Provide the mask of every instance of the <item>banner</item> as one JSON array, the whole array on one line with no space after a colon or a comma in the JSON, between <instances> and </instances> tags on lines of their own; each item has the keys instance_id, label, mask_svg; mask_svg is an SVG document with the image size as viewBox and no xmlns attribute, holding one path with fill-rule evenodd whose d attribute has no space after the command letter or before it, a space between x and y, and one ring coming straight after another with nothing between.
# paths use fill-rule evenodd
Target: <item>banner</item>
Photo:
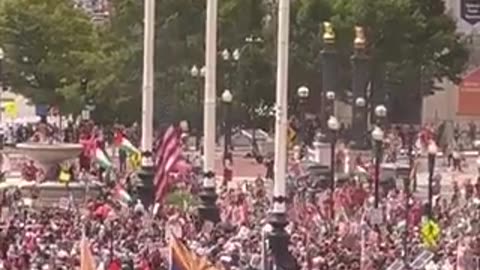
<instances>
[{"instance_id":1,"label":"banner","mask_svg":"<svg viewBox=\"0 0 480 270\"><path fill-rule=\"evenodd\" d=\"M460 14L461 18L472 26L480 22L480 1L476 0L460 0Z\"/></svg>"},{"instance_id":2,"label":"banner","mask_svg":"<svg viewBox=\"0 0 480 270\"><path fill-rule=\"evenodd\" d=\"M458 98L457 115L464 116L480 116L480 67L464 77L459 87L458 92Z\"/></svg>"}]
</instances>

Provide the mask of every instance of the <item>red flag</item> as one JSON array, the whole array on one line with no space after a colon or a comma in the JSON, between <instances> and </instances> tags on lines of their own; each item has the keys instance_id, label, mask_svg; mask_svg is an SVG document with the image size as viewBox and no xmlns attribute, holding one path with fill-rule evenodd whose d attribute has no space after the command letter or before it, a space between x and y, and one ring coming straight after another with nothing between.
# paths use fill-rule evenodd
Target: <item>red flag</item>
<instances>
[{"instance_id":1,"label":"red flag","mask_svg":"<svg viewBox=\"0 0 480 270\"><path fill-rule=\"evenodd\" d=\"M162 138L156 153L155 159L156 163L156 171L154 180L155 190L155 197L156 201L161 201L166 193L169 185L169 175L173 170L179 161L181 157L181 147L180 132L172 124L165 132Z\"/></svg>"}]
</instances>

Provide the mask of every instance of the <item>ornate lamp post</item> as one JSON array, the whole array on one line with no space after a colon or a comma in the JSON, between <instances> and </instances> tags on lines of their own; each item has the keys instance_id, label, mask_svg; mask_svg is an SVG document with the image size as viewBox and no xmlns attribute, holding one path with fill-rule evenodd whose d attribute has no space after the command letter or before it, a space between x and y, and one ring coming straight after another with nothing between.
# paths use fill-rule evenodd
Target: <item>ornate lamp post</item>
<instances>
[{"instance_id":1,"label":"ornate lamp post","mask_svg":"<svg viewBox=\"0 0 480 270\"><path fill-rule=\"evenodd\" d=\"M355 31L356 35L354 41L354 53L351 58L352 68L352 90L355 101L355 105L352 108L352 137L354 149L365 149L365 133L367 130L367 113L365 109L366 101L365 103L366 87L368 80L368 75L369 57L365 54L366 40L363 28L356 26Z\"/></svg>"},{"instance_id":2,"label":"ornate lamp post","mask_svg":"<svg viewBox=\"0 0 480 270\"><path fill-rule=\"evenodd\" d=\"M385 106L382 104L376 106L374 111L375 113L377 125L383 128L384 127L387 114L387 110Z\"/></svg>"},{"instance_id":3,"label":"ornate lamp post","mask_svg":"<svg viewBox=\"0 0 480 270\"><path fill-rule=\"evenodd\" d=\"M428 149L428 202L428 207L427 211L429 220L433 218L432 204L433 206L433 177L434 173L436 156L437 152L437 148L436 144L433 140L429 142Z\"/></svg>"},{"instance_id":4,"label":"ornate lamp post","mask_svg":"<svg viewBox=\"0 0 480 270\"><path fill-rule=\"evenodd\" d=\"M366 149L366 144L365 135L367 127L366 116L366 101L364 97L356 97L354 106L352 106L354 111L352 125L352 137L354 145L352 146L356 149Z\"/></svg>"},{"instance_id":5,"label":"ornate lamp post","mask_svg":"<svg viewBox=\"0 0 480 270\"><path fill-rule=\"evenodd\" d=\"M228 155L230 151L231 147L231 118L232 106L233 96L230 90L226 89L222 94L221 98L225 106L224 123L225 130L224 131L224 157L225 159Z\"/></svg>"},{"instance_id":6,"label":"ornate lamp post","mask_svg":"<svg viewBox=\"0 0 480 270\"><path fill-rule=\"evenodd\" d=\"M380 196L379 186L380 176L380 167L382 155L382 149L383 145L384 133L382 129L378 126L375 126L375 127L372 132L372 137L375 143L375 163L374 196L374 206L377 210L379 206Z\"/></svg>"},{"instance_id":7,"label":"ornate lamp post","mask_svg":"<svg viewBox=\"0 0 480 270\"><path fill-rule=\"evenodd\" d=\"M201 132L202 123L201 119L202 105L202 89L199 82L198 86L196 83L196 88L197 90L196 95L197 107L198 113L196 114L194 128L195 126L196 131L195 132L195 147L198 152L200 150ZM202 80L200 79L205 77L205 66L204 66L200 69L195 65L193 65L190 71L191 76L195 79L195 81L200 81Z\"/></svg>"},{"instance_id":8,"label":"ornate lamp post","mask_svg":"<svg viewBox=\"0 0 480 270\"><path fill-rule=\"evenodd\" d=\"M333 93L333 100L335 97L335 93L337 86L337 52L335 48L335 33L332 24L329 22L324 22L323 27L324 31L323 36L324 49L321 51L322 67L322 91L325 93L329 92ZM321 119L322 127L325 131L325 125L330 115L333 115L333 107L326 106L325 101L323 104ZM325 96L328 100L328 96L326 93ZM322 98L324 102L323 96Z\"/></svg>"},{"instance_id":9,"label":"ornate lamp post","mask_svg":"<svg viewBox=\"0 0 480 270\"><path fill-rule=\"evenodd\" d=\"M228 49L224 49L221 54L221 55L223 59L226 63L227 65L227 69L225 73L224 74L225 85L226 87L230 87L232 82L231 69L235 62L239 61L241 55L239 49L234 49L231 53Z\"/></svg>"},{"instance_id":10,"label":"ornate lamp post","mask_svg":"<svg viewBox=\"0 0 480 270\"><path fill-rule=\"evenodd\" d=\"M332 222L333 221L335 217L334 204L335 182L336 171L335 166L336 168L335 156L337 140L337 134L340 127L339 123L336 117L334 116L330 116L328 121L327 122L327 126L331 132L330 163L331 170L330 175L330 198L331 206L330 213Z\"/></svg>"},{"instance_id":11,"label":"ornate lamp post","mask_svg":"<svg viewBox=\"0 0 480 270\"><path fill-rule=\"evenodd\" d=\"M328 116L327 120L327 122L330 116L335 114L335 101L336 95L334 91L327 91L325 94L326 103L325 105L325 109ZM327 127L328 129L328 126Z\"/></svg>"},{"instance_id":12,"label":"ornate lamp post","mask_svg":"<svg viewBox=\"0 0 480 270\"><path fill-rule=\"evenodd\" d=\"M305 143L306 139L306 125L305 121L306 117L306 107L309 96L309 88L305 86L302 86L297 89L297 95L299 99L299 106L298 110L299 118L300 126L299 124L300 132L300 139L302 144Z\"/></svg>"},{"instance_id":13,"label":"ornate lamp post","mask_svg":"<svg viewBox=\"0 0 480 270\"><path fill-rule=\"evenodd\" d=\"M5 86L5 83L3 73L3 63L5 55L3 48L0 47L0 107L2 111L0 111L0 150L3 149L5 141L4 140L4 136L5 130L3 126L3 109L3 105L1 101L3 96L3 90Z\"/></svg>"}]
</instances>

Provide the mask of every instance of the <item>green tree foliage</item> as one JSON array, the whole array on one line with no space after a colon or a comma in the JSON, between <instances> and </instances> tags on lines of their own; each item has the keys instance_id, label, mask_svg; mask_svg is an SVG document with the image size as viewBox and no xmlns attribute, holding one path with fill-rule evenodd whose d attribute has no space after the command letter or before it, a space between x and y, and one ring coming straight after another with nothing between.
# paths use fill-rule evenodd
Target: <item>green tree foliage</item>
<instances>
[{"instance_id":1,"label":"green tree foliage","mask_svg":"<svg viewBox=\"0 0 480 270\"><path fill-rule=\"evenodd\" d=\"M4 0L0 9L0 42L5 51L7 63L6 67L7 79L14 90L29 98L35 103L54 105L60 106L66 112L78 111L81 104L80 96L82 96L80 85L82 74L91 72L91 68L88 64L94 56L97 42L95 32L89 18L75 8L70 0Z\"/></svg>"},{"instance_id":2,"label":"green tree foliage","mask_svg":"<svg viewBox=\"0 0 480 270\"><path fill-rule=\"evenodd\" d=\"M372 58L372 80L387 80L378 88L372 90L378 93L386 90L397 96L414 95L422 91L428 93L433 87L433 80L447 78L457 83L469 56L460 36L456 32L455 22L445 12L443 1L439 0L420 1L410 0L361 0L357 1L337 0L334 4L334 15L331 20L338 26L340 38L343 42L351 43L353 38L352 27L357 24L365 27L369 44L368 50ZM426 88L421 90L422 85Z\"/></svg>"},{"instance_id":3,"label":"green tree foliage","mask_svg":"<svg viewBox=\"0 0 480 270\"><path fill-rule=\"evenodd\" d=\"M109 23L96 28L86 15L73 7L70 0L5 0L0 10L0 39L8 58L8 79L14 88L37 103L66 104L69 110L79 110L86 95L93 97L97 104L96 117L100 120L131 122L140 119L143 49L143 1L129 0L113 0ZM336 32L340 70L340 90L350 89L350 62L355 25L364 26L368 40L368 53L372 58L371 82L376 93L389 91L398 97L430 92L434 79L447 78L457 81L464 68L468 54L455 30L455 22L444 13L442 0L299 0L292 2L291 13L290 71L289 82L291 102L295 96L294 91L301 85L308 85L316 101L321 88L322 21L333 21ZM259 117L258 108L272 108L275 94L277 1L239 0L219 1L218 71L217 96L227 87L234 95L234 117L238 124L255 126ZM194 64L199 68L204 65L205 2L196 0L156 0L155 55L155 119L168 122L174 118L190 119L199 123L201 112L200 104L203 100L203 79L191 77L190 69ZM240 50L239 61L224 61L221 56L222 49ZM88 78L88 93L83 93L80 87L81 78Z\"/></svg>"}]
</instances>

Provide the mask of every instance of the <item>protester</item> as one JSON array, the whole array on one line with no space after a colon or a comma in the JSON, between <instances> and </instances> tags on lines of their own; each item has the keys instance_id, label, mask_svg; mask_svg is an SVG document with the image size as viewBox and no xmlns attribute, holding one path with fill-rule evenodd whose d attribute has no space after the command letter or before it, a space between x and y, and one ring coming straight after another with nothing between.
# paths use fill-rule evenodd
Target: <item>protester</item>
<instances>
[{"instance_id":1,"label":"protester","mask_svg":"<svg viewBox=\"0 0 480 270\"><path fill-rule=\"evenodd\" d=\"M0 237L0 269L80 269L80 262L85 263L85 256L79 256L87 250L91 253L91 261L100 269L138 269L142 270L169 269L171 240L178 239L190 250L199 256L205 257L219 269L270 269L274 258L265 246L265 233L270 229L266 218L271 205L271 190L266 189L270 180L260 177L253 182L236 183L232 178L216 191L219 196L217 203L221 212L221 222L214 224L207 222L202 224L196 211L198 188L201 177L183 163L176 163L178 169L170 177L167 195L153 209L143 206L133 184L140 180L130 171L125 175L112 173L114 185L106 185L99 195L80 203L72 198L63 204L38 209L25 202L29 194L20 194L18 190L4 195L3 204L9 211L2 216L2 233ZM352 176L337 182L333 195L328 189L329 185L310 175L300 162L288 167L296 169L295 176L288 180L289 205L287 230L291 240L290 248L301 269L348 269L357 270L384 269L403 256L405 249L412 263L423 250L433 248L436 252L435 262L441 265L451 264L466 269L480 256L480 194L478 181L457 188L466 192L454 191L451 197L440 193L433 208L433 215L442 233L434 247L426 247L421 234L424 214L423 201L417 194L405 194L402 187L395 187L380 199L381 218L374 216L372 175L366 174L372 163L368 156L352 159L355 164ZM267 159L267 175L273 179L273 160ZM94 162L90 151L85 151L89 161ZM366 168L359 172L355 171L358 166ZM188 160L196 161L199 157L192 157ZM39 195L31 200L42 200Z\"/></svg>"}]
</instances>

